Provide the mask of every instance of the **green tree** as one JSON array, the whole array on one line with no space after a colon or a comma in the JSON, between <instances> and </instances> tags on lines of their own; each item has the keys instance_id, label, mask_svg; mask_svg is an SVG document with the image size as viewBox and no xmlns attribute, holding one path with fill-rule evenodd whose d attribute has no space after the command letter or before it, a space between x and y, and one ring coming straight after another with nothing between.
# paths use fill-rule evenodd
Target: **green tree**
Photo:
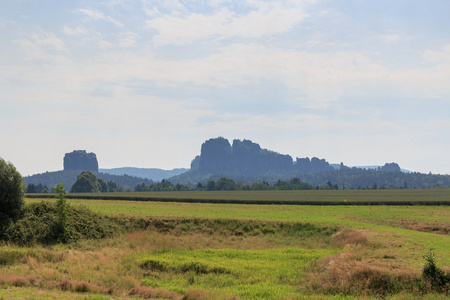
<instances>
[{"instance_id":1,"label":"green tree","mask_svg":"<svg viewBox=\"0 0 450 300\"><path fill-rule=\"evenodd\" d=\"M92 172L88 171L83 171L78 175L77 179L71 188L70 193L91 193L100 192L101 190L101 185L98 180L97 178Z\"/></svg>"},{"instance_id":2,"label":"green tree","mask_svg":"<svg viewBox=\"0 0 450 300\"><path fill-rule=\"evenodd\" d=\"M16 169L13 164L4 160L0 157L0 214L2 214L2 218L9 218L14 219L18 217L22 211L24 204L24 199L26 187L22 176Z\"/></svg>"},{"instance_id":3,"label":"green tree","mask_svg":"<svg viewBox=\"0 0 450 300\"><path fill-rule=\"evenodd\" d=\"M101 192L104 193L109 192L109 188L107 182L101 178L98 178L97 180L101 187Z\"/></svg>"},{"instance_id":4,"label":"green tree","mask_svg":"<svg viewBox=\"0 0 450 300\"><path fill-rule=\"evenodd\" d=\"M229 178L223 177L219 179L216 184L216 190L220 190L218 191L225 190L236 190L236 185L235 181Z\"/></svg>"},{"instance_id":5,"label":"green tree","mask_svg":"<svg viewBox=\"0 0 450 300\"><path fill-rule=\"evenodd\" d=\"M263 182L264 183L259 182L255 182L251 184L250 189L251 190L266 190L270 189L270 187L267 183Z\"/></svg>"},{"instance_id":6,"label":"green tree","mask_svg":"<svg viewBox=\"0 0 450 300\"><path fill-rule=\"evenodd\" d=\"M290 184L295 185L300 185L302 183L300 179L298 177L294 177L294 178L290 180Z\"/></svg>"},{"instance_id":7,"label":"green tree","mask_svg":"<svg viewBox=\"0 0 450 300\"><path fill-rule=\"evenodd\" d=\"M62 183L59 183L53 190L56 194L56 209L58 217L58 220L56 226L56 231L60 238L60 240L64 242L66 239L66 225L68 217L68 206L67 202L65 198L66 191Z\"/></svg>"},{"instance_id":8,"label":"green tree","mask_svg":"<svg viewBox=\"0 0 450 300\"><path fill-rule=\"evenodd\" d=\"M7 226L10 224L11 220L17 219L22 213L24 205L24 199L26 187L22 176L16 169L13 164L0 158L0 238L3 238L3 233Z\"/></svg>"},{"instance_id":9,"label":"green tree","mask_svg":"<svg viewBox=\"0 0 450 300\"><path fill-rule=\"evenodd\" d=\"M209 191L214 191L216 188L216 184L214 180L209 180L206 185L206 190Z\"/></svg>"},{"instance_id":10,"label":"green tree","mask_svg":"<svg viewBox=\"0 0 450 300\"><path fill-rule=\"evenodd\" d=\"M37 186L33 184L28 184L27 188L26 193L38 193L37 188Z\"/></svg>"}]
</instances>

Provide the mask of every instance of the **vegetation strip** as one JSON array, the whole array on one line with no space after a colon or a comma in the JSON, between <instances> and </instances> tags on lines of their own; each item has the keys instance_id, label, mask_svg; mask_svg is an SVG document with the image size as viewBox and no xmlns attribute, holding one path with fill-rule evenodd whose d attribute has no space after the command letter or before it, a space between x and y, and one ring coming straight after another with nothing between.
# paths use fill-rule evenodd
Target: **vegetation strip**
<instances>
[{"instance_id":1,"label":"vegetation strip","mask_svg":"<svg viewBox=\"0 0 450 300\"><path fill-rule=\"evenodd\" d=\"M234 204L272 204L295 205L409 205L435 205L450 206L450 189L426 189L424 190L365 190L361 191L357 190L337 191L246 191L224 192L154 192L110 193L71 193L65 196L69 199L106 200L140 201L157 202L207 203ZM27 198L54 198L53 194L27 194Z\"/></svg>"}]
</instances>

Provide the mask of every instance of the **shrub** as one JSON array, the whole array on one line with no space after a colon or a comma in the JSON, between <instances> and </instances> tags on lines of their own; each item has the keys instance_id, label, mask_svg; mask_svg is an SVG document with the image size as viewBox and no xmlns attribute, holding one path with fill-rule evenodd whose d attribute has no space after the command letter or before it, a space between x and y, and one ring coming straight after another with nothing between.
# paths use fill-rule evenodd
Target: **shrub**
<instances>
[{"instance_id":1,"label":"shrub","mask_svg":"<svg viewBox=\"0 0 450 300\"><path fill-rule=\"evenodd\" d=\"M26 206L23 213L23 217L10 225L5 231L5 239L19 245L26 245L30 246L38 243L45 245L59 243L72 243L84 239L98 239L112 236L117 231L121 228L111 219L93 212L84 207L68 207L64 231L61 235L60 223L56 204L45 202L40 202L31 204Z\"/></svg>"},{"instance_id":2,"label":"shrub","mask_svg":"<svg viewBox=\"0 0 450 300\"><path fill-rule=\"evenodd\" d=\"M436 265L435 258L435 253L430 250L428 254L424 255L424 258L426 262L422 272L422 276L426 282L430 285L431 289L440 292L449 292L450 284L450 277L441 269Z\"/></svg>"}]
</instances>

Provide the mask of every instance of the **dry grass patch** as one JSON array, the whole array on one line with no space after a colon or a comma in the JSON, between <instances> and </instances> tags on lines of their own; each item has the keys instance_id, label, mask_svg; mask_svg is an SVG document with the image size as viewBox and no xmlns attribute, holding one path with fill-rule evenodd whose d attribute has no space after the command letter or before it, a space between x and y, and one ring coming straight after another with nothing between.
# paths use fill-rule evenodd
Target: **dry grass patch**
<instances>
[{"instance_id":1,"label":"dry grass patch","mask_svg":"<svg viewBox=\"0 0 450 300\"><path fill-rule=\"evenodd\" d=\"M356 231L355 229L346 228L339 231L335 234L332 237L333 242L339 247L346 248L350 247L363 246L368 246L369 242L367 236L361 232L360 231Z\"/></svg>"},{"instance_id":2,"label":"dry grass patch","mask_svg":"<svg viewBox=\"0 0 450 300\"><path fill-rule=\"evenodd\" d=\"M22 276L10 275L8 276L0 276L0 284L5 285L18 287L37 286L38 282L38 278L34 276L28 275Z\"/></svg>"},{"instance_id":3,"label":"dry grass patch","mask_svg":"<svg viewBox=\"0 0 450 300\"><path fill-rule=\"evenodd\" d=\"M93 293L112 294L114 290L112 287L108 288L84 281L63 280L63 281L57 283L55 286L63 291L69 291L81 293Z\"/></svg>"},{"instance_id":4,"label":"dry grass patch","mask_svg":"<svg viewBox=\"0 0 450 300\"><path fill-rule=\"evenodd\" d=\"M450 223L427 222L419 221L418 221L401 220L395 222L398 227L404 228L406 229L419 231L432 233L446 235L450 235Z\"/></svg>"},{"instance_id":5,"label":"dry grass patch","mask_svg":"<svg viewBox=\"0 0 450 300\"><path fill-rule=\"evenodd\" d=\"M361 252L344 252L321 260L313 267L311 272L308 286L312 291L316 293L354 295L354 296L367 297L371 296L378 297L384 297L401 293L407 293L421 297L426 293L431 291L425 282L422 280L420 272L405 268L393 268L391 264L385 264L381 261L387 259L391 260L396 258L389 257L376 260L371 259L365 261L361 259Z\"/></svg>"},{"instance_id":6,"label":"dry grass patch","mask_svg":"<svg viewBox=\"0 0 450 300\"><path fill-rule=\"evenodd\" d=\"M138 286L134 288L129 292L129 295L136 296L138 296L145 299L162 299L179 300L184 299L182 294L176 293L177 292L162 289L142 286Z\"/></svg>"},{"instance_id":7,"label":"dry grass patch","mask_svg":"<svg viewBox=\"0 0 450 300\"><path fill-rule=\"evenodd\" d=\"M236 300L240 299L235 296L231 296L231 297L224 294L220 294L203 290L189 289L187 289L183 298L183 300L232 300Z\"/></svg>"}]
</instances>

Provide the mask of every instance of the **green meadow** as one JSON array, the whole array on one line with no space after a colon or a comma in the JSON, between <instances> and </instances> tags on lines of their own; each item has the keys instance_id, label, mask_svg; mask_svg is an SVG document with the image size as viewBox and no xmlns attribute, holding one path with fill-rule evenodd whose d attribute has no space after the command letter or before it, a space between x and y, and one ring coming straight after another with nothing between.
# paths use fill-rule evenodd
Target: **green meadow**
<instances>
[{"instance_id":1,"label":"green meadow","mask_svg":"<svg viewBox=\"0 0 450 300\"><path fill-rule=\"evenodd\" d=\"M278 299L289 297L293 298L301 294L299 283L305 281L305 272L313 263L322 258L335 254L337 250L325 249L313 249L284 248L280 249L254 250L216 249L178 250L172 250L138 255L139 266L150 271L147 277L143 279L142 284L153 287L158 287L182 292L188 288L213 291L218 294L223 293L231 295L236 294L244 298ZM161 271L166 272L169 276L163 280L159 280Z\"/></svg>"},{"instance_id":2,"label":"green meadow","mask_svg":"<svg viewBox=\"0 0 450 300\"><path fill-rule=\"evenodd\" d=\"M432 250L437 266L448 273L450 269L450 205L307 205L200 203L160 201L132 201L128 200L68 199L71 206L81 206L106 216L124 228L114 236L98 240L85 240L70 244L38 245L23 248L8 243L0 245L0 299L240 299L430 299L448 299L448 291L433 289L420 278L425 264L424 256ZM410 198L448 200L448 190L398 190L394 191L317 191L281 193L214 193L215 199L267 199L271 201L275 198L291 199L300 195L302 199L326 201L330 199L353 201L363 200L392 202ZM156 196L189 199L201 197L189 193L160 194ZM27 204L55 200L26 198Z\"/></svg>"},{"instance_id":3,"label":"green meadow","mask_svg":"<svg viewBox=\"0 0 450 300\"><path fill-rule=\"evenodd\" d=\"M125 200L148 201L198 203L217 203L240 204L296 204L303 205L307 204L316 205L450 205L450 189L387 189L385 190L324 190L320 191L308 190L280 190L258 191L200 191L178 192L143 192L121 193L96 193L70 194L66 197L73 199L77 198L99 200ZM50 194L29 194L28 197L39 198L48 198L53 196Z\"/></svg>"}]
</instances>

